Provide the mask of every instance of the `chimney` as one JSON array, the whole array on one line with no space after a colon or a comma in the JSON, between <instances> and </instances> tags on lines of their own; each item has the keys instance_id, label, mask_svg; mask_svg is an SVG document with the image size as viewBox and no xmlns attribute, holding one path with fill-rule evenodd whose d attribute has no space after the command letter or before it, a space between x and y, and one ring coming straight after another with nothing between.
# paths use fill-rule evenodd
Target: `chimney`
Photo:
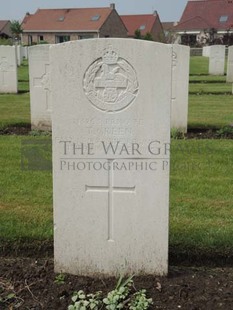
<instances>
[{"instance_id":1,"label":"chimney","mask_svg":"<svg viewBox=\"0 0 233 310\"><path fill-rule=\"evenodd\" d=\"M110 6L111 9L114 10L115 10L115 3L111 3Z\"/></svg>"},{"instance_id":2,"label":"chimney","mask_svg":"<svg viewBox=\"0 0 233 310\"><path fill-rule=\"evenodd\" d=\"M154 10L153 15L155 16L159 15L158 14L157 10Z\"/></svg>"}]
</instances>

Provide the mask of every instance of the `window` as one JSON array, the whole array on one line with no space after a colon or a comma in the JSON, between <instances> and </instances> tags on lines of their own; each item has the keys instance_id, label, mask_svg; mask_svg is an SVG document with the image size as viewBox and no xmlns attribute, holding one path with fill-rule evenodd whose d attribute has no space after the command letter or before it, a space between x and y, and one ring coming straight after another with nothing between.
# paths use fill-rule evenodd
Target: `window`
<instances>
[{"instance_id":1,"label":"window","mask_svg":"<svg viewBox=\"0 0 233 310\"><path fill-rule=\"evenodd\" d=\"M80 34L79 39L90 39L95 37L92 35L81 35Z\"/></svg>"},{"instance_id":2,"label":"window","mask_svg":"<svg viewBox=\"0 0 233 310\"><path fill-rule=\"evenodd\" d=\"M91 21L98 21L100 19L100 15L96 15L91 17Z\"/></svg>"},{"instance_id":3,"label":"window","mask_svg":"<svg viewBox=\"0 0 233 310\"><path fill-rule=\"evenodd\" d=\"M219 21L222 22L226 22L228 20L228 16L224 15L226 16L220 16Z\"/></svg>"},{"instance_id":4,"label":"window","mask_svg":"<svg viewBox=\"0 0 233 310\"><path fill-rule=\"evenodd\" d=\"M141 25L139 28L139 30L143 30L147 27L145 25Z\"/></svg>"},{"instance_id":5,"label":"window","mask_svg":"<svg viewBox=\"0 0 233 310\"><path fill-rule=\"evenodd\" d=\"M42 41L44 41L44 36L42 35L38 35L38 43Z\"/></svg>"},{"instance_id":6,"label":"window","mask_svg":"<svg viewBox=\"0 0 233 310\"><path fill-rule=\"evenodd\" d=\"M70 41L70 36L68 35L59 35L55 37L55 42L57 43L61 43L65 42Z\"/></svg>"},{"instance_id":7,"label":"window","mask_svg":"<svg viewBox=\"0 0 233 310\"><path fill-rule=\"evenodd\" d=\"M64 16L60 16L58 19L58 21L63 22L65 18Z\"/></svg>"}]
</instances>

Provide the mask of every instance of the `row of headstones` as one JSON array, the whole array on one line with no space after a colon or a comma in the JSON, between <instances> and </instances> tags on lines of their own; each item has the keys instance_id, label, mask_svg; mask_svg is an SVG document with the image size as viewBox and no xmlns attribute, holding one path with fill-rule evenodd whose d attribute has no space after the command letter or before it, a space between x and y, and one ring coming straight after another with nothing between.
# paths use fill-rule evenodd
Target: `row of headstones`
<instances>
[{"instance_id":1,"label":"row of headstones","mask_svg":"<svg viewBox=\"0 0 233 310\"><path fill-rule=\"evenodd\" d=\"M28 48L20 45L16 46L0 46L0 93L17 93L18 91L17 69L18 68L16 67L21 65L23 60L28 58Z\"/></svg>"},{"instance_id":2,"label":"row of headstones","mask_svg":"<svg viewBox=\"0 0 233 310\"><path fill-rule=\"evenodd\" d=\"M140 40L122 39L93 39L42 47L31 48L29 61L30 69L31 101L39 108L43 100L44 109L51 112L53 137L53 193L54 215L54 255L55 271L89 276L98 275L154 274L165 275L168 269L169 193L170 157L169 150L170 140L171 116L188 81L189 48L176 45L167 45ZM187 102L182 108L187 109Z\"/></svg>"},{"instance_id":3,"label":"row of headstones","mask_svg":"<svg viewBox=\"0 0 233 310\"><path fill-rule=\"evenodd\" d=\"M206 57L209 57L209 74L212 75L224 75L225 69L225 61L226 47L223 45L212 45L214 46L209 46L203 47L203 51L202 55ZM229 46L228 49L227 71L226 81L232 83L233 83L233 46Z\"/></svg>"},{"instance_id":4,"label":"row of headstones","mask_svg":"<svg viewBox=\"0 0 233 310\"><path fill-rule=\"evenodd\" d=\"M29 47L29 66L30 88L31 116L31 121L32 129L39 130L51 130L51 116L52 110L50 80L50 64L52 60L50 54L50 45L40 45L40 46ZM190 49L188 46L174 45L172 47L173 52L172 65L172 73L171 77L172 79L171 116L171 128L177 129L178 131L187 132L188 112L188 99L189 71ZM161 81L163 78L163 72L161 72ZM155 83L155 87L157 87Z\"/></svg>"},{"instance_id":5,"label":"row of headstones","mask_svg":"<svg viewBox=\"0 0 233 310\"><path fill-rule=\"evenodd\" d=\"M29 61L32 115L36 115L37 111L42 121L51 119L47 112L51 112L53 137L53 186L54 220L54 259L56 271L84 275L167 274L168 268L169 179L169 170L170 156L169 152L171 120L172 114L180 116L185 111L185 128L187 124L189 48L177 45L167 45L140 40L122 39L95 39L83 40L50 46L42 46L31 48ZM41 104L44 110L41 114Z\"/></svg>"}]
</instances>

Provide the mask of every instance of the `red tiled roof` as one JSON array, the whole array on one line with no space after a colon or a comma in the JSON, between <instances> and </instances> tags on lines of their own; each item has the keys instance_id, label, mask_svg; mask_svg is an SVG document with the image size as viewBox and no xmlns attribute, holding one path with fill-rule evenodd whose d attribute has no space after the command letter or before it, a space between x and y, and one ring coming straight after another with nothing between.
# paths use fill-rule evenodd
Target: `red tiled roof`
<instances>
[{"instance_id":1,"label":"red tiled roof","mask_svg":"<svg viewBox=\"0 0 233 310\"><path fill-rule=\"evenodd\" d=\"M5 26L6 26L9 21L10 20L0 20L0 33L2 31Z\"/></svg>"},{"instance_id":2,"label":"red tiled roof","mask_svg":"<svg viewBox=\"0 0 233 310\"><path fill-rule=\"evenodd\" d=\"M177 23L175 22L162 22L162 24L164 31L167 30L172 30Z\"/></svg>"},{"instance_id":3,"label":"red tiled roof","mask_svg":"<svg viewBox=\"0 0 233 310\"><path fill-rule=\"evenodd\" d=\"M113 10L110 8L73 8L71 9L38 9L36 13L32 15L26 15L24 19L22 24L22 28L26 31L73 31L71 30L80 31L89 31L93 30L95 31L99 30L108 17ZM100 16L95 20L90 20L95 16Z\"/></svg>"},{"instance_id":4,"label":"red tiled roof","mask_svg":"<svg viewBox=\"0 0 233 310\"><path fill-rule=\"evenodd\" d=\"M189 1L186 6L179 23L175 28L177 30L199 30L213 28L220 30L225 30L233 27L233 0L205 0L197 1ZM227 21L224 22L220 22L220 16L227 16Z\"/></svg>"},{"instance_id":5,"label":"red tiled roof","mask_svg":"<svg viewBox=\"0 0 233 310\"><path fill-rule=\"evenodd\" d=\"M130 36L134 36L136 30L140 29L141 26L145 26L145 29L141 29L141 34L144 35L148 32L151 32L153 26L156 20L158 15L148 14L146 15L126 15L120 16L125 25L128 30L128 35Z\"/></svg>"}]
</instances>

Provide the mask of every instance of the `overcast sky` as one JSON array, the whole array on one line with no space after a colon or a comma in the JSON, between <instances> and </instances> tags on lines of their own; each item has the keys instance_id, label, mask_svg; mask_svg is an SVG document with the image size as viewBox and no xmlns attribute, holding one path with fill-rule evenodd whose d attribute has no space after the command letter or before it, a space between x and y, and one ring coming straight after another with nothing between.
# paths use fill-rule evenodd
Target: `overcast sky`
<instances>
[{"instance_id":1,"label":"overcast sky","mask_svg":"<svg viewBox=\"0 0 233 310\"><path fill-rule=\"evenodd\" d=\"M149 14L156 10L157 10L160 16L161 21L178 21L180 18L186 4L188 0L114 0L47 0L0 0L0 20L22 20L26 12L34 13L38 8L60 8L87 7L98 7L109 6L110 3L115 3L118 13L122 15L127 14Z\"/></svg>"}]
</instances>

